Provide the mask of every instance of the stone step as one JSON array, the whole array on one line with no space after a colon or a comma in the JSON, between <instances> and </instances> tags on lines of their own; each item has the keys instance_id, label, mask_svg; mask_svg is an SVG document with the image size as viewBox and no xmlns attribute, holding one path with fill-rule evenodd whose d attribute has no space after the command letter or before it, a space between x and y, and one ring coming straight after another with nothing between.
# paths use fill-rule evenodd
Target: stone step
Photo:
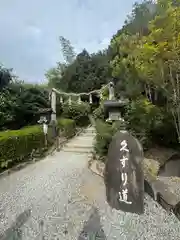
<instances>
[{"instance_id":1,"label":"stone step","mask_svg":"<svg viewBox=\"0 0 180 240\"><path fill-rule=\"evenodd\" d=\"M91 139L97 135L95 134L88 134L84 135L80 135L75 138L79 139L83 139L81 140L86 139L90 139L91 137Z\"/></svg>"},{"instance_id":2,"label":"stone step","mask_svg":"<svg viewBox=\"0 0 180 240\"><path fill-rule=\"evenodd\" d=\"M96 133L96 130L94 129L87 129L83 132L86 133Z\"/></svg>"},{"instance_id":3,"label":"stone step","mask_svg":"<svg viewBox=\"0 0 180 240\"><path fill-rule=\"evenodd\" d=\"M87 137L92 137L98 135L95 133L86 133L82 135L78 135L84 137L89 136Z\"/></svg>"},{"instance_id":4,"label":"stone step","mask_svg":"<svg viewBox=\"0 0 180 240\"><path fill-rule=\"evenodd\" d=\"M67 152L82 153L88 153L92 152L93 148L87 148L89 149L85 148L74 148L64 147L62 150L62 151Z\"/></svg>"},{"instance_id":5,"label":"stone step","mask_svg":"<svg viewBox=\"0 0 180 240\"><path fill-rule=\"evenodd\" d=\"M73 139L66 144L67 145L75 144L80 145L88 145L88 146L93 144L94 140L93 138L80 138L80 136L77 140L77 138Z\"/></svg>"},{"instance_id":6,"label":"stone step","mask_svg":"<svg viewBox=\"0 0 180 240\"><path fill-rule=\"evenodd\" d=\"M95 132L97 130L94 128L88 128L84 129L84 132L91 132L89 131Z\"/></svg>"},{"instance_id":7,"label":"stone step","mask_svg":"<svg viewBox=\"0 0 180 240\"><path fill-rule=\"evenodd\" d=\"M84 130L81 134L70 141L66 144L62 150L62 151L66 152L83 153L91 153L93 151L93 147L94 139L96 135L95 129L94 127L90 127Z\"/></svg>"},{"instance_id":8,"label":"stone step","mask_svg":"<svg viewBox=\"0 0 180 240\"><path fill-rule=\"evenodd\" d=\"M82 142L84 138L85 140L89 138L89 139L92 138L90 139L95 139L96 135L88 135L84 136L80 136L82 140ZM78 139L80 139L79 137Z\"/></svg>"},{"instance_id":9,"label":"stone step","mask_svg":"<svg viewBox=\"0 0 180 240\"><path fill-rule=\"evenodd\" d=\"M96 129L92 127L93 128L86 128L85 131L95 131Z\"/></svg>"},{"instance_id":10,"label":"stone step","mask_svg":"<svg viewBox=\"0 0 180 240\"><path fill-rule=\"evenodd\" d=\"M80 137L92 136L96 136L96 133L90 132L85 132L87 133L83 133L77 136Z\"/></svg>"},{"instance_id":11,"label":"stone step","mask_svg":"<svg viewBox=\"0 0 180 240\"><path fill-rule=\"evenodd\" d=\"M80 134L78 135L81 136L88 134L96 134L96 132L90 131L86 131L88 132L84 132Z\"/></svg>"},{"instance_id":12,"label":"stone step","mask_svg":"<svg viewBox=\"0 0 180 240\"><path fill-rule=\"evenodd\" d=\"M81 149L87 148L87 149L91 148L92 150L93 146L92 148L92 144L87 145L77 144L68 144L64 146L67 148L83 148Z\"/></svg>"},{"instance_id":13,"label":"stone step","mask_svg":"<svg viewBox=\"0 0 180 240\"><path fill-rule=\"evenodd\" d=\"M82 135L78 135L81 136L95 136L97 134L92 132L88 132Z\"/></svg>"}]
</instances>

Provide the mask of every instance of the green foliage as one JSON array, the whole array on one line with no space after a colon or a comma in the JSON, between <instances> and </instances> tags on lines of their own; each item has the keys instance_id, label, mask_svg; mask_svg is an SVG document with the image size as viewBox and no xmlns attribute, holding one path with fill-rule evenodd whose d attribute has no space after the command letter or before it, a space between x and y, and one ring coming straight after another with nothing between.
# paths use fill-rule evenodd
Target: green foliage
<instances>
[{"instance_id":1,"label":"green foliage","mask_svg":"<svg viewBox=\"0 0 180 240\"><path fill-rule=\"evenodd\" d=\"M0 129L18 129L24 126L28 125L32 125L36 124L39 117L38 113L40 109L49 107L48 92L46 89L38 87L37 85L32 85L16 82L11 82L1 93L0 99L1 97L0 106Z\"/></svg>"},{"instance_id":2,"label":"green foliage","mask_svg":"<svg viewBox=\"0 0 180 240\"><path fill-rule=\"evenodd\" d=\"M97 131L96 138L96 142L94 148L96 153L100 156L105 156L107 154L109 145L112 139L112 129L111 125L110 125L99 120L97 121L96 122L96 133Z\"/></svg>"},{"instance_id":3,"label":"green foliage","mask_svg":"<svg viewBox=\"0 0 180 240\"><path fill-rule=\"evenodd\" d=\"M144 1L141 3L135 3L131 14L127 18L123 27L113 37L110 45L107 50L98 52L94 54L90 54L84 49L81 53L76 56L73 48L68 40L60 36L60 41L64 58L66 63L59 63L47 72L48 86L57 88L67 92L88 92L95 89L99 89L113 77L116 85L116 96L130 98L130 103L126 110L125 117L127 128L130 131L140 140L145 148L154 143L162 144L168 146L177 144L177 139L180 138L180 126L179 122L180 116L180 85L179 81L180 65L180 22L176 20L180 18L180 0L160 0L155 4L151 1ZM37 114L40 109L49 107L47 86L40 87L27 84L19 81L15 81L11 71L0 66L0 129L17 129L27 125L35 124L39 117ZM41 139L42 135L42 130L36 126L21 130L4 132L0 136L0 144L2 147L2 152L0 156L1 167L9 166L12 162L17 162L29 155L34 147L43 148ZM57 115L68 119L62 119L58 120L58 126L65 136L70 137L74 135L75 129L75 125L84 126L89 123L89 115L94 107L90 106L86 103L78 104L73 101L71 107L67 103L57 106ZM111 125L103 122L105 117L102 101L100 105L93 113L93 117L97 120L96 125L97 132L95 149L98 154L102 156L107 154L108 147L114 133L120 129L125 128L118 121ZM108 91L106 88L100 101L107 99ZM15 136L14 138L9 135Z\"/></svg>"},{"instance_id":4,"label":"green foliage","mask_svg":"<svg viewBox=\"0 0 180 240\"><path fill-rule=\"evenodd\" d=\"M139 75L139 67L135 64L137 64L137 56L132 53L137 53L136 51L138 47L142 48L142 40L151 32L149 26L150 22L154 19L157 13L157 4L155 4L151 1L146 1L146 0L141 3L135 3L131 14L128 16L122 29L118 31L116 35L114 35L111 41L111 47L110 45L111 53L111 59L112 75L116 80L117 84L116 86L118 91L122 93L126 97L133 99L137 98L141 95L148 97L147 90L144 81L149 76ZM147 58L149 62L150 58Z\"/></svg>"},{"instance_id":5,"label":"green foliage","mask_svg":"<svg viewBox=\"0 0 180 240\"><path fill-rule=\"evenodd\" d=\"M149 146L151 146L150 145L152 141L152 134L162 123L162 118L163 116L161 110L156 106L146 99L140 99L138 100L130 102L132 103L128 106L125 118L127 126L127 129L130 131L138 138L145 148Z\"/></svg>"},{"instance_id":6,"label":"green foliage","mask_svg":"<svg viewBox=\"0 0 180 240\"><path fill-rule=\"evenodd\" d=\"M152 129L151 137L153 142L158 144L159 145L167 147L172 147L178 148L179 142L178 143L178 138L175 126L174 125L174 121L172 115L166 110L162 109L162 118L158 125L155 126L154 129Z\"/></svg>"},{"instance_id":7,"label":"green foliage","mask_svg":"<svg viewBox=\"0 0 180 240\"><path fill-rule=\"evenodd\" d=\"M111 54L111 62L112 74L116 81L117 95L128 97L132 102L127 113L128 126L142 142L146 146L151 142L155 143L157 142L165 145L176 144L178 139L180 139L180 127L179 123L180 115L180 94L179 90L180 54L180 25L178 20L180 17L180 1L166 0L159 0L156 4L149 1L145 1L135 4L131 14L128 18L124 25L111 40L110 50ZM143 101L138 99L143 97L147 98L151 103L145 104Z\"/></svg>"},{"instance_id":8,"label":"green foliage","mask_svg":"<svg viewBox=\"0 0 180 240\"><path fill-rule=\"evenodd\" d=\"M0 169L4 169L9 167L22 161L27 158L27 160L30 156L33 150L42 149L44 146L44 135L42 129L38 126L33 126L31 127L27 127L23 129L19 130L15 130L0 132Z\"/></svg>"},{"instance_id":9,"label":"green foliage","mask_svg":"<svg viewBox=\"0 0 180 240\"><path fill-rule=\"evenodd\" d=\"M138 3L136 2L133 7L132 12L127 18L127 19L123 28L122 31L130 34L134 34L138 33L142 35L145 35L149 33L148 25L150 21L154 18L155 15L157 10L156 8L156 4L151 1L147 0L146 0L141 3Z\"/></svg>"},{"instance_id":10,"label":"green foliage","mask_svg":"<svg viewBox=\"0 0 180 240\"><path fill-rule=\"evenodd\" d=\"M67 39L62 36L59 37L62 49L62 51L64 58L66 62L66 64L72 64L75 59L76 54L73 47L68 39Z\"/></svg>"},{"instance_id":11,"label":"green foliage","mask_svg":"<svg viewBox=\"0 0 180 240\"><path fill-rule=\"evenodd\" d=\"M45 73L45 76L48 80L48 87L51 88L56 88L60 90L61 89L60 84L60 80L62 76L62 72L66 69L66 65L61 63L57 63L57 66L50 69Z\"/></svg>"},{"instance_id":12,"label":"green foliage","mask_svg":"<svg viewBox=\"0 0 180 240\"><path fill-rule=\"evenodd\" d=\"M47 72L46 76L49 82L49 86L57 88L67 92L88 92L95 89L100 89L103 84L107 83L111 76L110 71L109 61L109 57L106 51L100 51L95 54L89 54L85 49L75 57L77 58L72 58L70 53L70 59L74 59L74 61L70 60L69 64L64 66L62 63L58 63L58 65ZM67 50L67 54L68 52L70 50Z\"/></svg>"},{"instance_id":13,"label":"green foliage","mask_svg":"<svg viewBox=\"0 0 180 240\"><path fill-rule=\"evenodd\" d=\"M101 157L106 156L108 152L108 148L114 134L119 130L124 130L124 125L118 121L113 123L112 125L104 122L101 120L97 120L96 123L96 130L97 134L96 135L96 139L94 147L95 152Z\"/></svg>"},{"instance_id":14,"label":"green foliage","mask_svg":"<svg viewBox=\"0 0 180 240\"><path fill-rule=\"evenodd\" d=\"M23 161L32 160L33 154L35 151L42 152L45 150L45 140L43 131L41 126L38 126L34 125L36 126L31 126L23 128L19 130L11 130L0 132L0 171L15 165ZM65 136L63 137L69 138L75 135L76 129L75 121L71 119L64 119L60 118L62 119L58 119L58 124L59 132L60 136ZM54 139L52 139L51 133L51 129L49 126L48 137L48 146L52 146Z\"/></svg>"},{"instance_id":15,"label":"green foliage","mask_svg":"<svg viewBox=\"0 0 180 240\"><path fill-rule=\"evenodd\" d=\"M135 101L131 102L127 109L125 118L126 122L127 129L134 135L138 138L143 145L145 149L150 147L152 143L167 147L177 147L178 141L177 135L172 116L167 110L162 107L161 108L154 105L151 102L144 98L145 99L139 99Z\"/></svg>"},{"instance_id":16,"label":"green foliage","mask_svg":"<svg viewBox=\"0 0 180 240\"><path fill-rule=\"evenodd\" d=\"M8 85L12 80L12 71L11 69L7 69L0 65L0 91L2 91L2 89Z\"/></svg>"},{"instance_id":17,"label":"green foliage","mask_svg":"<svg viewBox=\"0 0 180 240\"><path fill-rule=\"evenodd\" d=\"M88 124L89 123L89 119L90 107L88 103L86 103L82 102L81 104L75 103L77 102L72 102L72 103L70 106L68 103L64 103L62 107L63 107L63 111L62 115L63 117L72 119L76 122L77 126L84 126Z\"/></svg>"},{"instance_id":18,"label":"green foliage","mask_svg":"<svg viewBox=\"0 0 180 240\"><path fill-rule=\"evenodd\" d=\"M105 120L105 115L104 108L101 104L99 107L94 110L93 115L94 119L97 120L98 119Z\"/></svg>"},{"instance_id":19,"label":"green foliage","mask_svg":"<svg viewBox=\"0 0 180 240\"><path fill-rule=\"evenodd\" d=\"M61 133L59 133L61 137L62 135L67 138L69 138L75 135L76 131L76 124L74 120L70 119L69 119L62 118L58 119L58 124L60 132Z\"/></svg>"}]
</instances>

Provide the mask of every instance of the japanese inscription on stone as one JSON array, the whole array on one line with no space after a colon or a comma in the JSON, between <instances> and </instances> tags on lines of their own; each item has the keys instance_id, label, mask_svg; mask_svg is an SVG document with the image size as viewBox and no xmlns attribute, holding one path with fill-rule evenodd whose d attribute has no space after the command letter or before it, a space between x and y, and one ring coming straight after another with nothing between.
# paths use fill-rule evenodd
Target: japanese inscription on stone
<instances>
[{"instance_id":1,"label":"japanese inscription on stone","mask_svg":"<svg viewBox=\"0 0 180 240\"><path fill-rule=\"evenodd\" d=\"M112 139L109 148L107 161L105 167L104 179L106 187L106 193L107 201L111 207L116 209L134 213L141 214L144 212L144 178L142 169L143 151L141 146L137 139L130 134L126 131L119 131Z\"/></svg>"},{"instance_id":2,"label":"japanese inscription on stone","mask_svg":"<svg viewBox=\"0 0 180 240\"><path fill-rule=\"evenodd\" d=\"M129 149L127 147L127 141L125 140L123 140L120 145L121 145L120 152L123 152L123 155L121 159L120 157L120 164L121 162L123 172L121 174L121 179L123 184L123 188L122 191L119 192L119 200L122 202L124 202L128 204L132 204L132 202L128 201L128 192L127 185L128 177L126 171L125 173L126 169L126 161L128 161L129 153Z\"/></svg>"}]
</instances>

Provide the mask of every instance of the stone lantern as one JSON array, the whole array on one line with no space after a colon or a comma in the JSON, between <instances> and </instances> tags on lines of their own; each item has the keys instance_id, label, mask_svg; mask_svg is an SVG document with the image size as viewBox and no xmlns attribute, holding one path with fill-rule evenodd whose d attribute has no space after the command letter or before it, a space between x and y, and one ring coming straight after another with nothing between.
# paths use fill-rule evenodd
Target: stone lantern
<instances>
[{"instance_id":1,"label":"stone lantern","mask_svg":"<svg viewBox=\"0 0 180 240\"><path fill-rule=\"evenodd\" d=\"M121 116L121 114L123 107L129 102L126 100L116 100L114 94L114 85L111 81L110 83L109 86L109 100L106 100L104 103L105 114L107 119L106 121L108 122L115 121L124 121Z\"/></svg>"},{"instance_id":2,"label":"stone lantern","mask_svg":"<svg viewBox=\"0 0 180 240\"><path fill-rule=\"evenodd\" d=\"M46 108L48 109L40 109L38 113L40 116L40 120L39 118L38 123L42 125L45 138L45 146L47 146L47 139L48 129L48 125L50 121L50 117L52 113L52 109L50 108Z\"/></svg>"}]
</instances>

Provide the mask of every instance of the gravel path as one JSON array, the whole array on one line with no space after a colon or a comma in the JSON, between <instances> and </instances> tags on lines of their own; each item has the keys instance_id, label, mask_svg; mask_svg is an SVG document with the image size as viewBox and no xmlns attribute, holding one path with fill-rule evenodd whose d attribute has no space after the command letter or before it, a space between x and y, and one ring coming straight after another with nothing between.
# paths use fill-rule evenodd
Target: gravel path
<instances>
[{"instance_id":1,"label":"gravel path","mask_svg":"<svg viewBox=\"0 0 180 240\"><path fill-rule=\"evenodd\" d=\"M85 239L94 240L112 240L116 239L123 240L142 240L146 239L155 240L180 240L180 223L175 216L170 215L152 200L149 196L145 196L145 214L141 216L135 214L119 212L115 210L111 210L105 200L105 192L103 180L98 176L94 175L87 167L88 155L61 151L53 156L49 156L44 160L19 171L9 176L0 179L0 232L4 233L4 237L0 237L0 239L9 240L13 239L32 240L50 239L69 240L81 240ZM93 238L86 238L90 236Z\"/></svg>"},{"instance_id":2,"label":"gravel path","mask_svg":"<svg viewBox=\"0 0 180 240\"><path fill-rule=\"evenodd\" d=\"M158 179L165 183L170 189L172 193L173 193L177 196L179 201L180 201L180 178L178 177L165 177L159 176Z\"/></svg>"}]
</instances>

